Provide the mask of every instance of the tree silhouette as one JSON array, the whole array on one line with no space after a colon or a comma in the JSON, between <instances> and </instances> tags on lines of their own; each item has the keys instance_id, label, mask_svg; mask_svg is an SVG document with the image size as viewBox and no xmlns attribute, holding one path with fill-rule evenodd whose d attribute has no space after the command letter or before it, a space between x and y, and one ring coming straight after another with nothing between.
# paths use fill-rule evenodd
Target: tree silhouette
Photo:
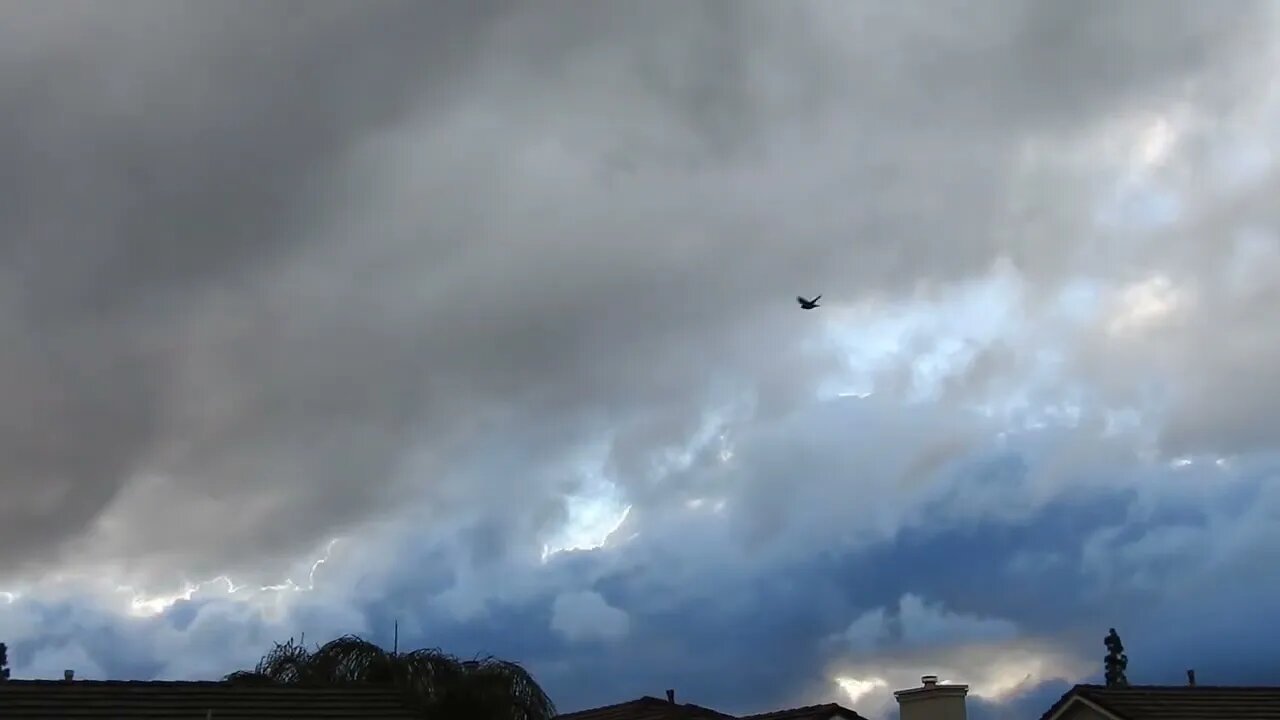
<instances>
[{"instance_id":1,"label":"tree silhouette","mask_svg":"<svg viewBox=\"0 0 1280 720\"><path fill-rule=\"evenodd\" d=\"M245 684L277 684L313 687L331 687L347 685L383 686L403 692L415 700L425 711L424 717L443 720L548 720L557 716L554 704L528 672L519 664L488 657L465 661L437 649L421 649L406 653L388 651L357 636L349 635L335 639L311 651L291 639L276 646L262 658L254 670L234 672L226 677L229 682Z\"/></svg>"},{"instance_id":2,"label":"tree silhouette","mask_svg":"<svg viewBox=\"0 0 1280 720\"><path fill-rule=\"evenodd\" d=\"M1107 651L1104 661L1105 667L1105 683L1107 688L1122 688L1130 686L1126 675L1128 659L1124 651L1123 643L1115 629L1111 628L1104 641Z\"/></svg>"},{"instance_id":3,"label":"tree silhouette","mask_svg":"<svg viewBox=\"0 0 1280 720\"><path fill-rule=\"evenodd\" d=\"M7 680L10 676L10 671L8 667L7 645L4 643L0 643L0 681Z\"/></svg>"}]
</instances>

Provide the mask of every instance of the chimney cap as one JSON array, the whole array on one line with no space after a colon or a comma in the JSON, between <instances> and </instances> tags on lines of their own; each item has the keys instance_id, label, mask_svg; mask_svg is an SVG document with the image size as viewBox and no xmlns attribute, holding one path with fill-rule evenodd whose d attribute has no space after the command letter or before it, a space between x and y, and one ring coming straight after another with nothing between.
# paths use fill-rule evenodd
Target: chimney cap
<instances>
[{"instance_id":1,"label":"chimney cap","mask_svg":"<svg viewBox=\"0 0 1280 720\"><path fill-rule=\"evenodd\" d=\"M968 685L952 683L943 684L939 682L937 675L930 674L921 676L921 686L912 688L894 691L894 697L901 703L927 698L944 697L965 697L969 689Z\"/></svg>"}]
</instances>

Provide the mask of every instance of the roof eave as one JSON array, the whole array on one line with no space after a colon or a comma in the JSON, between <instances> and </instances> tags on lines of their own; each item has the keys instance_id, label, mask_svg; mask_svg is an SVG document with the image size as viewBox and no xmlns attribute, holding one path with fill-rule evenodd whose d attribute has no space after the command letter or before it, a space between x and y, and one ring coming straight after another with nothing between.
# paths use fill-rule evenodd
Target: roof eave
<instances>
[{"instance_id":1,"label":"roof eave","mask_svg":"<svg viewBox=\"0 0 1280 720\"><path fill-rule=\"evenodd\" d=\"M1108 720L1126 720L1128 719L1085 697L1079 693L1079 688L1072 688L1068 693L1068 697L1059 701L1056 708L1052 709L1042 720L1061 720L1070 709L1079 706L1087 707Z\"/></svg>"}]
</instances>

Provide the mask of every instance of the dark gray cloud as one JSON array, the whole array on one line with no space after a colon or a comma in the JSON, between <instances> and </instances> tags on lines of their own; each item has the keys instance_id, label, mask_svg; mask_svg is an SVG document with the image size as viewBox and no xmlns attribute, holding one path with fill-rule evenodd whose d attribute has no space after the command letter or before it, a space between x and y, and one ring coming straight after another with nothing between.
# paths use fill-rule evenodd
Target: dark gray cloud
<instances>
[{"instance_id":1,"label":"dark gray cloud","mask_svg":"<svg viewBox=\"0 0 1280 720\"><path fill-rule=\"evenodd\" d=\"M902 6L748 3L193 3L4 4L0 35L0 148L13 160L0 178L0 392L0 450L9 461L0 490L0 576L35 576L78 565L148 589L228 572L242 582L277 581L284 565L338 535L375 535L383 518L408 519L438 555L368 556L367 572L391 577L430 560L438 624L471 622L523 602L548 634L556 597L596 598L627 616L628 638L718 611L735 622L704 625L725 635L769 608L697 597L698 582L743 582L818 551L851 555L929 522L943 531L981 520L1017 526L1076 489L1096 495L1121 482L1105 469L1141 467L1144 433L1103 433L1108 413L1144 402L1144 379L1176 388L1162 438L1166 452L1224 452L1267 447L1272 394L1261 367L1271 326L1247 309L1269 292L1217 278L1227 261L1205 261L1222 234L1260 225L1262 260L1276 253L1263 179L1195 196L1227 146L1216 121L1259 125L1267 93L1246 93L1273 17L1260 2L1215 12L1203 3L1008 3ZM820 341L845 306L954 301L952 283L984 279L1000 257L1019 284L1012 337L966 339L980 354L934 405L904 408L892 382L871 400L807 408L820 384L848 372L842 347ZM613 542L639 532L640 544L598 567L543 574L513 571L566 516L565 500L598 473L617 484L634 512ZM1158 115L1177 126L1160 170L1142 169L1147 186L1179 192L1186 223L1145 232L1098 230L1096 213ZM999 403L1021 390L1034 406L1084 406L1077 428L1035 437L1030 461L1001 463L1001 417L979 418L961 404ZM919 591L902 578L864 602L842 601L814 626L795 608L749 637L760 647L803 631L792 647L843 631L859 616ZM208 603L187 620L216 643L262 644L262 620L232 603ZM941 590L920 596L960 615L1030 622L997 600ZM1101 314L1072 326L1053 313L1063 282L1090 278ZM937 328L909 340L882 375L912 387ZM414 597L361 585L352 593L410 621ZM1183 304L1123 291L1160 271ZM697 499L727 502L722 520L681 525ZM346 606L307 630L358 629L363 616ZM823 291L831 313L795 315L791 296ZM1063 550L1023 551L1020 568L1055 568ZM1104 532L1092 546L1119 544L1140 561L1154 548ZM673 644L640 652L657 668L689 649ZM1060 376L1036 378L1046 349L1059 353ZM703 673L713 700L744 687ZM721 463L716 433L727 432L735 459ZM1090 571L1107 579L1132 576L1106 562ZM679 526L679 546L645 540ZM574 666L552 657L550 675ZM1246 550L1266 538L1237 535Z\"/></svg>"},{"instance_id":2,"label":"dark gray cloud","mask_svg":"<svg viewBox=\"0 0 1280 720\"><path fill-rule=\"evenodd\" d=\"M184 377L185 357L238 332L206 316L212 295L243 298L239 313L253 313L251 273L266 273L311 241L303 228L321 178L334 172L348 146L412 108L429 114L465 81L471 46L496 16L496 4L483 2L425 9L414 3L283 3L271 5L126 2L111 7L72 1L53 13L37 3L6 3L2 88L8 103L0 135L9 168L3 181L0 242L7 288L4 310L5 456L11 458L6 491L3 564L47 555L88 526L164 445L191 443L198 477L187 478L216 499L277 482L323 441L354 444L355 436L317 438L315 424L305 422L281 363L294 363L300 347L239 359L277 390L258 407L274 407L277 420L265 435L231 421L193 436L186 399L206 409L233 402L216 387L194 387ZM372 459L396 450L386 443L376 448L349 447L343 454L364 457L343 483L354 488L363 472L387 473ZM335 385L323 412L363 414L374 425L382 424ZM333 377L358 368L321 370ZM368 507L352 489L353 507ZM305 426L283 429L279 425L301 420ZM394 401L385 410L397 423ZM234 502L253 505L252 493Z\"/></svg>"},{"instance_id":3,"label":"dark gray cloud","mask_svg":"<svg viewBox=\"0 0 1280 720\"><path fill-rule=\"evenodd\" d=\"M835 680L880 681L858 706L879 717L888 691L930 671L961 671L975 687L974 717L1027 717L1094 668L1104 626L1121 626L1142 681L1179 682L1186 665L1217 682L1265 681L1277 665L1265 609L1274 604L1273 381L1269 278L1277 267L1270 133L1280 102L1258 74L1275 51L1273 10L1253 2L1223 12L1203 3L940 3L917 7L813 3L187 3L0 4L0 147L11 161L0 175L0 447L10 464L0 484L0 591L0 629L21 676L202 677L249 665L276 639L360 632L387 644L398 620L403 645L497 654L527 662L567 710L675 688L687 699L743 712L843 697ZM602 550L538 555L577 510L564 497L609 491L632 510ZM812 404L816 389L853 373L877 390L871 398ZM824 313L795 315L789 298L799 292L825 292ZM138 598L229 572L178 599ZM324 565L299 560L339 535ZM64 584L60 570L95 571Z\"/></svg>"}]
</instances>

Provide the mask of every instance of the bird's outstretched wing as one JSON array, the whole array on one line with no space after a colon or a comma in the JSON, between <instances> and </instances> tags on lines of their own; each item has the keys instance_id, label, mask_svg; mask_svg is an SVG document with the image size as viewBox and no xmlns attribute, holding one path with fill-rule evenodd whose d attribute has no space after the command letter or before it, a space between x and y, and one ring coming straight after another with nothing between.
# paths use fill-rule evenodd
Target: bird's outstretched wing
<instances>
[{"instance_id":1,"label":"bird's outstretched wing","mask_svg":"<svg viewBox=\"0 0 1280 720\"><path fill-rule=\"evenodd\" d=\"M806 300L803 296L797 296L796 299L799 304L804 305L809 303L810 301Z\"/></svg>"},{"instance_id":2,"label":"bird's outstretched wing","mask_svg":"<svg viewBox=\"0 0 1280 720\"><path fill-rule=\"evenodd\" d=\"M822 295L820 294L816 296L809 302L813 303L817 303L818 300L821 299Z\"/></svg>"}]
</instances>

